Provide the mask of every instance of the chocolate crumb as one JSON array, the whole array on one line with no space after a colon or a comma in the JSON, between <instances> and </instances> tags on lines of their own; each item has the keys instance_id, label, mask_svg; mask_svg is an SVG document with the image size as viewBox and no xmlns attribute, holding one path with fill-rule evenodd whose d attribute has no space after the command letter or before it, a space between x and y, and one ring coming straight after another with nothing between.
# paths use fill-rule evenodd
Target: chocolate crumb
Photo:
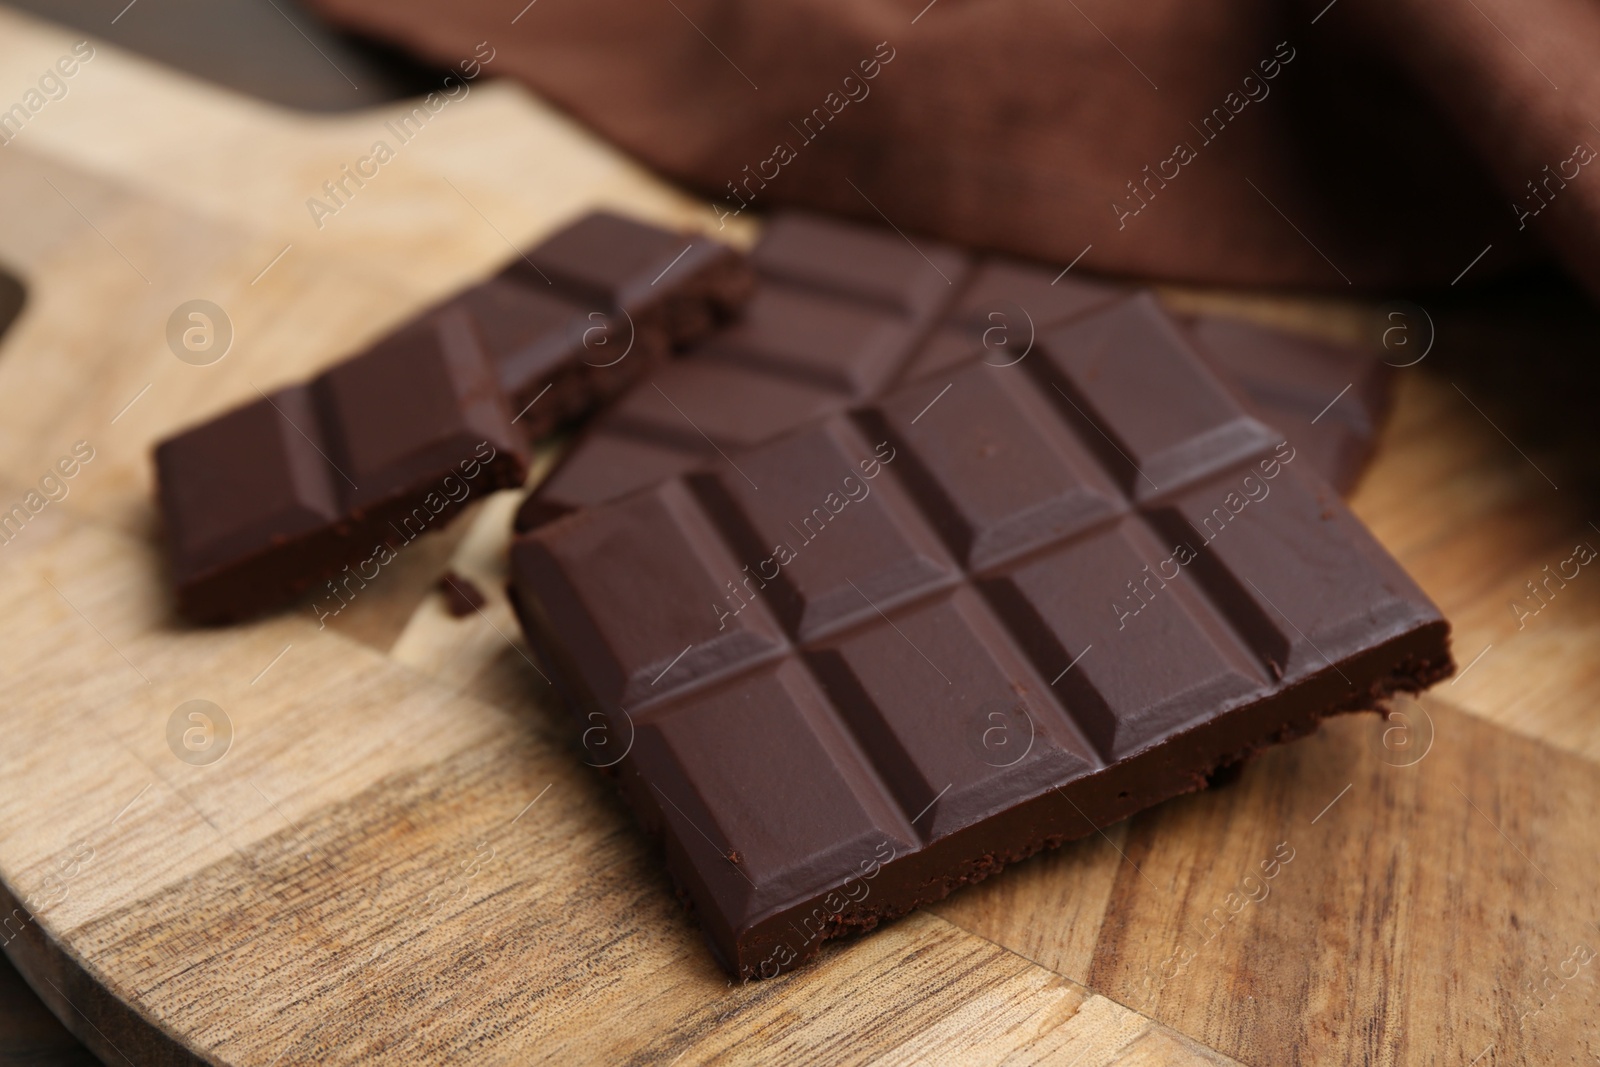
<instances>
[{"instance_id":1,"label":"chocolate crumb","mask_svg":"<svg viewBox=\"0 0 1600 1067\"><path fill-rule=\"evenodd\" d=\"M446 609L451 616L459 618L472 614L486 603L485 597L475 584L452 570L445 573L438 582L438 587L444 596Z\"/></svg>"}]
</instances>

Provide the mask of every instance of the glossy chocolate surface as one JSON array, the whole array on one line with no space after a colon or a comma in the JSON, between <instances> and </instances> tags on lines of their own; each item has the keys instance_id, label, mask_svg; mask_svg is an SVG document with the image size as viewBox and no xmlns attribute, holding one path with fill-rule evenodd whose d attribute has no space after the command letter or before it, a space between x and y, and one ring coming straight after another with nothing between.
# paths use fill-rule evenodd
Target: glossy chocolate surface
<instances>
[{"instance_id":1,"label":"glossy chocolate surface","mask_svg":"<svg viewBox=\"0 0 1600 1067\"><path fill-rule=\"evenodd\" d=\"M469 317L457 307L410 325L361 355L338 365L306 384L287 387L159 444L155 453L159 497L166 524L171 575L181 612L198 623L233 621L276 607L325 582L334 596L352 579L362 588L410 541L449 522L467 502L491 491L519 485L526 474L527 451Z\"/></svg>"},{"instance_id":2,"label":"glossy chocolate surface","mask_svg":"<svg viewBox=\"0 0 1600 1067\"><path fill-rule=\"evenodd\" d=\"M1283 434L1263 423L1199 355L1189 335L1148 293L1112 297L1040 331L1028 358L1001 366L991 349L755 446L701 456L687 473L548 522L513 542L512 595L529 637L579 717L591 763L610 766L642 823L664 840L667 863L723 964L737 977L769 977L814 956L825 940L871 927L1024 857L1192 789L1262 747L1308 733L1327 715L1373 707L1389 693L1421 689L1453 670L1445 620Z\"/></svg>"},{"instance_id":3,"label":"glossy chocolate surface","mask_svg":"<svg viewBox=\"0 0 1600 1067\"><path fill-rule=\"evenodd\" d=\"M233 622L281 606L309 589L324 592L336 606L361 589L413 538L450 522L471 499L522 483L527 471L528 443L585 414L660 363L672 347L708 331L734 314L752 285L744 258L725 246L605 213L593 213L556 232L501 274L433 308L308 383L289 386L161 442L154 455L178 608L195 622Z\"/></svg>"},{"instance_id":4,"label":"glossy chocolate surface","mask_svg":"<svg viewBox=\"0 0 1600 1067\"><path fill-rule=\"evenodd\" d=\"M694 346L684 358L649 374L613 408L598 415L527 503L516 524L525 530L578 508L591 507L690 469L710 455L757 444L906 382L942 374L978 357L998 368L1036 356L1039 339L1050 329L1134 290L995 257L975 257L949 245L907 239L891 231L789 211L773 218L751 257L760 279L741 319ZM1340 490L1351 489L1363 469L1387 404L1390 370L1373 353L1287 334L1239 320L1200 315L1176 327L1192 333L1199 354L1259 421L1295 437L1314 466Z\"/></svg>"}]
</instances>

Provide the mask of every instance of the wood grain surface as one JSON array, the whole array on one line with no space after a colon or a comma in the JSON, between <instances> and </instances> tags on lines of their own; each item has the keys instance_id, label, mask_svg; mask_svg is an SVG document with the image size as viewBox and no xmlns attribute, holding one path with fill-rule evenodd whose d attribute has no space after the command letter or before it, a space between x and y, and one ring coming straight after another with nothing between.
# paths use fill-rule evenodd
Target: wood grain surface
<instances>
[{"instance_id":1,"label":"wood grain surface","mask_svg":"<svg viewBox=\"0 0 1600 1067\"><path fill-rule=\"evenodd\" d=\"M443 112L337 215L315 227L303 201L380 135L388 111L311 120L230 96L104 47L0 155L0 262L29 282L29 305L0 348L0 503L19 501L78 440L95 456L0 552L1 869L8 955L57 1017L106 1062L767 1062L1540 1064L1595 1062L1597 844L1589 817L1600 797L1595 645L1600 577L1584 571L1524 616L1509 605L1594 531L1581 447L1541 431L1540 401L1444 350L1402 373L1398 407L1354 507L1453 619L1462 677L1385 718L1350 719L1253 763L1230 786L1165 805L825 954L819 965L771 982L730 985L672 895L657 860L604 780L580 764L564 714L527 656L501 590L512 493L486 499L449 534L413 547L326 630L308 609L221 631L184 628L170 612L150 495L149 445L172 430L335 360L434 298L485 274L578 210L603 202L670 223L714 226L707 209L664 186L516 87L485 82ZM1225 308L1331 335L1363 336L1379 313L1364 303L1169 291L1173 304ZM197 297L224 308L235 334L227 356L205 367L175 359L165 335L172 310ZM0 9L0 69L24 85L72 45L64 32ZM225 756L203 766L174 754L167 728L182 703L214 701L233 726ZM451 618L431 585L446 563L491 593L482 614Z\"/></svg>"}]
</instances>

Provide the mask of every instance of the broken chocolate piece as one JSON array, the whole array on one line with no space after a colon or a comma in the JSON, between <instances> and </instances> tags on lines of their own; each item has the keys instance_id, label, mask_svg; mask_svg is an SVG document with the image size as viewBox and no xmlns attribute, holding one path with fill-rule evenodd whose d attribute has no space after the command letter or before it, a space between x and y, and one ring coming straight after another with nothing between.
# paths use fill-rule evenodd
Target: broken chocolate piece
<instances>
[{"instance_id":1,"label":"broken chocolate piece","mask_svg":"<svg viewBox=\"0 0 1600 1067\"><path fill-rule=\"evenodd\" d=\"M412 539L447 524L471 498L522 483L529 459L468 316L454 309L414 324L354 359L338 365L306 385L290 386L158 445L155 454L159 497L167 527L171 574L181 612L198 622L229 622L280 606L298 594L345 572L364 585Z\"/></svg>"},{"instance_id":2,"label":"broken chocolate piece","mask_svg":"<svg viewBox=\"0 0 1600 1067\"><path fill-rule=\"evenodd\" d=\"M521 484L528 466L526 442L580 416L660 362L672 345L696 336L732 315L750 287L750 272L742 257L725 246L598 212L559 230L511 269L425 313L307 384L291 385L164 441L155 450L158 487L179 611L197 622L228 622L267 612L324 583L334 605L377 576L382 566L412 538L450 522L471 497Z\"/></svg>"},{"instance_id":3,"label":"broken chocolate piece","mask_svg":"<svg viewBox=\"0 0 1600 1067\"><path fill-rule=\"evenodd\" d=\"M773 218L752 256L760 280L741 321L708 337L681 360L648 374L615 407L599 415L520 510L515 528L525 531L578 508L591 507L688 470L712 456L768 440L905 382L936 377L977 358L999 368L1037 357L1038 340L1050 329L1134 290L996 257L976 263L953 247L927 241L915 247L895 232L789 211ZM1242 393L1257 420L1294 437L1312 464L1342 492L1350 489L1363 468L1387 403L1390 370L1373 353L1287 334L1249 323L1207 315L1188 322L1206 359L1230 387ZM1316 415L1349 382L1357 383L1324 418Z\"/></svg>"},{"instance_id":4,"label":"broken chocolate piece","mask_svg":"<svg viewBox=\"0 0 1600 1067\"><path fill-rule=\"evenodd\" d=\"M667 863L726 969L739 978L770 977L816 956L825 940L872 927L1025 857L1207 784L1210 775L1261 748L1308 733L1326 716L1372 707L1392 692L1417 691L1452 672L1448 623L1311 468L1293 440L1266 428L1199 358L1183 330L1146 294L1119 299L1042 331L1034 355L1007 366L979 357L750 449L700 459L689 473L548 522L513 542L511 595L528 637L585 728L631 742L614 773L644 826L664 839Z\"/></svg>"},{"instance_id":5,"label":"broken chocolate piece","mask_svg":"<svg viewBox=\"0 0 1600 1067\"><path fill-rule=\"evenodd\" d=\"M461 618L472 614L482 608L486 601L484 594L471 580L452 570L448 570L440 579L438 586L444 598L444 603L447 611L452 617Z\"/></svg>"}]
</instances>

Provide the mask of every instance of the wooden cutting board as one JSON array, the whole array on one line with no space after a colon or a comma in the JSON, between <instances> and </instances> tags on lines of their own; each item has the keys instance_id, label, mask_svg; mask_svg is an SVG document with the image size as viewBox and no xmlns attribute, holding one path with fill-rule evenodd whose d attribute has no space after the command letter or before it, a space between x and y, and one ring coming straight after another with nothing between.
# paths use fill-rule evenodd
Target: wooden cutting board
<instances>
[{"instance_id":1,"label":"wooden cutting board","mask_svg":"<svg viewBox=\"0 0 1600 1067\"><path fill-rule=\"evenodd\" d=\"M30 283L29 306L0 349L0 504L19 501L82 440L94 455L0 551L0 759L0 865L8 954L54 1012L105 1061L255 1064L458 1061L1509 1064L1595 1061L1597 840L1590 816L1600 798L1594 656L1600 577L1575 578L1520 628L1508 602L1594 532L1556 457L1508 441L1465 387L1427 362L1404 372L1396 414L1355 507L1454 620L1464 676L1390 719L1352 718L1255 762L1230 786L1172 803L970 889L779 980L738 986L717 969L623 807L576 757L563 713L528 661L500 588L512 493L487 500L449 534L415 546L325 631L307 610L224 631L184 628L169 609L150 498L149 445L172 430L333 361L429 301L483 275L579 209L604 202L666 222L715 226L708 210L655 180L519 89L485 82L441 114L320 230L304 201L381 136L389 111L317 120L281 113L188 81L104 47L0 155L0 261ZM1175 304L1227 307L1334 335L1359 335L1370 307L1173 291ZM0 10L0 71L24 86L72 46L63 32ZM227 355L204 366L177 359L166 338L174 308L200 298L221 307L233 331ZM429 586L446 562L492 593L483 615L451 619ZM221 709L230 730L185 749L185 704L202 699Z\"/></svg>"}]
</instances>

